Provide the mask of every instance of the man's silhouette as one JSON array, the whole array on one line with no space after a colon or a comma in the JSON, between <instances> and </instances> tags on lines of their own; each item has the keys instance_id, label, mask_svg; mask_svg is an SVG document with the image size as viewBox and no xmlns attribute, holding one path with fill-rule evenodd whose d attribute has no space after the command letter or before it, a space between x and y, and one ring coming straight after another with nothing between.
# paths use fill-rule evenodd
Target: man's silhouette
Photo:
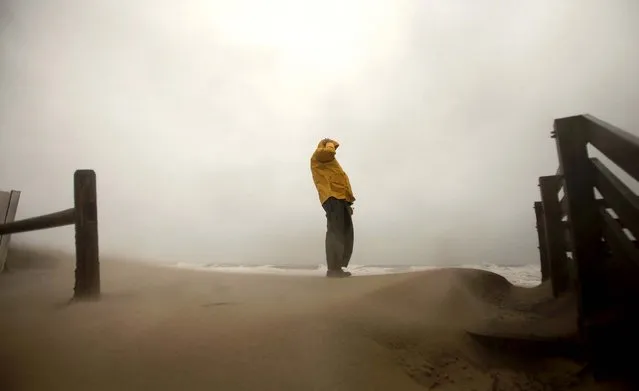
<instances>
[{"instance_id":1,"label":"man's silhouette","mask_svg":"<svg viewBox=\"0 0 639 391\"><path fill-rule=\"evenodd\" d=\"M321 140L311 158L311 168L313 179L319 195L320 202L326 213L327 222L326 245L327 277L348 277L352 273L342 270L348 266L353 251L354 235L352 217L353 210L352 205L355 200L348 177L338 162L335 158L336 150L339 146L338 142L329 138Z\"/></svg>"}]
</instances>

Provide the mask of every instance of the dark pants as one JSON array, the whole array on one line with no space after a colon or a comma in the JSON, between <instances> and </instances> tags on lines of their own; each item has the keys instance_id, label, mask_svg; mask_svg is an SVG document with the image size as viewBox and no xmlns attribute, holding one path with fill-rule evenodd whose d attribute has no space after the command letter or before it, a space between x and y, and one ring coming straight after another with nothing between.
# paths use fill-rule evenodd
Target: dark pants
<instances>
[{"instance_id":1,"label":"dark pants","mask_svg":"<svg viewBox=\"0 0 639 391\"><path fill-rule=\"evenodd\" d=\"M329 270L341 270L342 267L348 267L353 250L354 238L354 233L350 205L347 201L330 197L322 206L326 212L327 222L327 229L325 245L327 266Z\"/></svg>"}]
</instances>

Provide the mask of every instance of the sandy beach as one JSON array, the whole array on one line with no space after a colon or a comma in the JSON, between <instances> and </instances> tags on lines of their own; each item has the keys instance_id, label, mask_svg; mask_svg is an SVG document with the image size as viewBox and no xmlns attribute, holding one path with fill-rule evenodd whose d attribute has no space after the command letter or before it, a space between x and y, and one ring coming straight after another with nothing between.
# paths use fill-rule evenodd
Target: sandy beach
<instances>
[{"instance_id":1,"label":"sandy beach","mask_svg":"<svg viewBox=\"0 0 639 391\"><path fill-rule=\"evenodd\" d=\"M415 273L335 279L316 277L228 274L182 270L111 259L102 260L102 299L97 302L68 302L72 295L74 261L72 256L12 249L9 262L11 271L0 276L0 389L8 391L29 390L387 390L598 390L621 389L610 384L595 384L589 376L580 374L583 364L553 355L494 349L467 335L466 330L491 331L503 334L527 333L567 339L575 332L571 300L550 301L548 287L526 288L514 287L499 275L479 270L446 269Z\"/></svg>"}]
</instances>

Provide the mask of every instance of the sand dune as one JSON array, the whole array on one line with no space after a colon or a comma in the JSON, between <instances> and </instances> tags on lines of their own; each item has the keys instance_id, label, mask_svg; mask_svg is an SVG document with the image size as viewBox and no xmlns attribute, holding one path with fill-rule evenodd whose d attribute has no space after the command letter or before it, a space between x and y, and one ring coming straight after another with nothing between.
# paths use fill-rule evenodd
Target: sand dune
<instances>
[{"instance_id":1,"label":"sand dune","mask_svg":"<svg viewBox=\"0 0 639 391\"><path fill-rule=\"evenodd\" d=\"M102 262L103 299L98 302L68 304L73 284L73 259L67 255L11 250L10 273L0 276L0 390L421 390L594 390L617 389L610 385L596 385L587 377L577 375L582 366L567 359L500 352L487 348L470 337L464 331L510 326L517 330L548 313L562 312L568 304L546 301L547 288L516 288L499 276L485 271L452 269L406 274L358 277L346 280L334 280L316 277L223 274L171 269L108 259ZM563 322L557 334L570 332Z\"/></svg>"}]
</instances>

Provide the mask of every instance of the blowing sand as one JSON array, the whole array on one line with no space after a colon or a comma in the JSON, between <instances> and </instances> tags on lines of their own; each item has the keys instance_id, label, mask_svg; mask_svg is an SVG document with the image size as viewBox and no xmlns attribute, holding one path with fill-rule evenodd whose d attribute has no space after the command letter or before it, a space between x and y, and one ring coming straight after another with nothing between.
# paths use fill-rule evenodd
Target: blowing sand
<instances>
[{"instance_id":1,"label":"blowing sand","mask_svg":"<svg viewBox=\"0 0 639 391\"><path fill-rule=\"evenodd\" d=\"M582 364L547 354L533 356L521 351L495 350L470 337L465 330L498 330L499 334L522 333L568 337L573 329L569 301L548 301L548 288L515 288L502 277L485 271L452 269L406 274L358 277L341 280L314 277L222 274L164 268L135 263L106 260L102 262L103 298L98 302L68 303L73 287L73 258L13 251L10 262L11 272L0 276L0 390L12 391L27 390L360 390L596 390L621 389L612 385L594 384L588 375L580 375Z\"/></svg>"}]
</instances>

